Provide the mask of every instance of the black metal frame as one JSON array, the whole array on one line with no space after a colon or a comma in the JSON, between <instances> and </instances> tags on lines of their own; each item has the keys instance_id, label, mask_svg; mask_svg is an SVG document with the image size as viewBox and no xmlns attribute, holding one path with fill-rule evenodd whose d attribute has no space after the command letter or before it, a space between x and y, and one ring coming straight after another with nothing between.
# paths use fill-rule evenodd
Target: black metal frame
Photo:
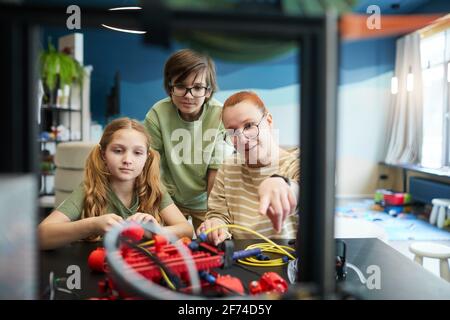
<instances>
[{"instance_id":1,"label":"black metal frame","mask_svg":"<svg viewBox=\"0 0 450 320\"><path fill-rule=\"evenodd\" d=\"M336 116L336 97L338 46L337 18L332 14L316 17L296 17L277 14L264 15L260 13L169 10L158 1L144 1L142 12L121 12L120 15L101 9L82 8L82 27L97 27L103 23L132 28L145 28L149 30L147 40L158 45L168 45L172 34L185 34L192 30L258 37L268 39L294 41L300 45L301 53L299 58L301 86L301 123L300 128L301 138L300 225L298 234L299 278L301 282L314 284L319 295L324 298L331 298L335 291L335 258L334 225ZM8 146L8 159L1 157L2 169L11 172L36 172L35 123L34 83L29 82L36 79L36 25L40 24L65 26L65 8L3 5L0 9L0 18L2 22L1 51L0 62L3 70L7 70L6 76L13 80L10 87L2 87L6 115L1 116L3 136L22 134L19 139L15 138ZM15 141L22 141L22 149L16 150ZM18 119L22 114L25 118L25 125L18 127L12 126L24 123L22 119Z\"/></svg>"},{"instance_id":2,"label":"black metal frame","mask_svg":"<svg viewBox=\"0 0 450 320\"><path fill-rule=\"evenodd\" d=\"M27 173L36 172L37 164L33 159L37 154L38 147L36 142L37 132L35 123L36 113L37 81L38 77L35 65L37 58L37 51L38 41L36 28L18 22L0 19L0 26L2 30L0 34L0 67L5 81L0 88L0 95L2 99L2 115L0 119L0 135L2 139L2 155L0 159L0 173Z\"/></svg>"}]
</instances>

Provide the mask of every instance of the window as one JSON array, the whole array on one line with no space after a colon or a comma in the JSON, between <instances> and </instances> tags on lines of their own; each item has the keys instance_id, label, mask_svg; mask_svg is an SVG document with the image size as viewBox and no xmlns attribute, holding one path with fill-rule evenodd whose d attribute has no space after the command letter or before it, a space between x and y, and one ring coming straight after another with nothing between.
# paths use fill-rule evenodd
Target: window
<instances>
[{"instance_id":1,"label":"window","mask_svg":"<svg viewBox=\"0 0 450 320\"><path fill-rule=\"evenodd\" d=\"M450 166L450 141L449 136L450 132L449 117L449 94L448 94L450 82L450 54L450 29L436 34L421 41L421 60L423 75L423 130L422 159L421 164L426 167L439 168L445 166Z\"/></svg>"}]
</instances>

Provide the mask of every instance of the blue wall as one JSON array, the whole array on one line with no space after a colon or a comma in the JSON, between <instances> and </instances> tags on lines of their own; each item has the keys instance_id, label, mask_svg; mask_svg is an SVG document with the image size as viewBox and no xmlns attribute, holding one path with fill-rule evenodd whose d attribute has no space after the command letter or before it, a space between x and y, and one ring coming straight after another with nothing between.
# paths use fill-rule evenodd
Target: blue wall
<instances>
[{"instance_id":1,"label":"blue wall","mask_svg":"<svg viewBox=\"0 0 450 320\"><path fill-rule=\"evenodd\" d=\"M121 83L121 109L123 114L135 118L142 119L150 107L157 101L166 96L162 82L164 64L168 56L176 50L183 47L179 44L174 44L173 49L169 50L144 45L142 36L98 29L94 30L83 29L84 39L84 64L93 66L91 85L91 110L93 120L104 123L105 119L106 97L113 85L115 72L120 71ZM268 90L298 84L297 77L296 52L269 61L251 64L230 63L215 59L220 91L227 91L248 88ZM50 35L55 44L58 37L67 34L67 30L46 28L43 37L43 44Z\"/></svg>"},{"instance_id":2,"label":"blue wall","mask_svg":"<svg viewBox=\"0 0 450 320\"><path fill-rule=\"evenodd\" d=\"M363 81L377 76L386 72L394 70L395 64L395 47L397 37L388 37L386 38L381 38L353 41L348 41L341 43L340 47L341 51L340 62L340 85L341 85Z\"/></svg>"},{"instance_id":3,"label":"blue wall","mask_svg":"<svg viewBox=\"0 0 450 320\"><path fill-rule=\"evenodd\" d=\"M91 86L91 110L93 120L104 123L105 119L106 97L113 85L115 72L120 71L121 83L121 106L123 114L135 118L142 119L149 108L152 104L165 96L162 84L162 70L166 59L174 51L182 47L180 44L175 44L173 50L167 50L157 47L146 46L141 36L99 29L83 29L84 39L84 64L93 66ZM231 63L215 59L220 91L229 91L247 88L267 90L271 90L299 84L297 73L297 51L288 54L266 62L250 64ZM340 76L340 84L362 81L393 69L395 56L395 38L385 38L381 39L347 42L341 43ZM67 34L67 30L46 28L43 37L43 44L50 35L55 43L59 36ZM285 101L287 97L279 97Z\"/></svg>"},{"instance_id":4,"label":"blue wall","mask_svg":"<svg viewBox=\"0 0 450 320\"><path fill-rule=\"evenodd\" d=\"M411 12L415 13L427 14L440 13L448 13L450 10L450 1L446 0L430 0L426 1L421 5Z\"/></svg>"}]
</instances>

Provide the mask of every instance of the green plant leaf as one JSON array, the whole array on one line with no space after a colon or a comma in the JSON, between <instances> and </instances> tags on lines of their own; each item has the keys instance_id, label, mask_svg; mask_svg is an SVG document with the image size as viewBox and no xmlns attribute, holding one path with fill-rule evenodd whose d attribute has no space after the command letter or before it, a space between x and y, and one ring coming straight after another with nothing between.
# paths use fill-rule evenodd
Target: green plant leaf
<instances>
[{"instance_id":1,"label":"green plant leaf","mask_svg":"<svg viewBox=\"0 0 450 320\"><path fill-rule=\"evenodd\" d=\"M41 77L45 86L50 90L54 90L57 86L58 76L59 76L59 88L62 88L66 85L71 85L75 82L81 85L83 81L84 71L83 67L74 58L64 53L57 51L49 39L47 50L41 52L40 59L40 67Z\"/></svg>"}]
</instances>

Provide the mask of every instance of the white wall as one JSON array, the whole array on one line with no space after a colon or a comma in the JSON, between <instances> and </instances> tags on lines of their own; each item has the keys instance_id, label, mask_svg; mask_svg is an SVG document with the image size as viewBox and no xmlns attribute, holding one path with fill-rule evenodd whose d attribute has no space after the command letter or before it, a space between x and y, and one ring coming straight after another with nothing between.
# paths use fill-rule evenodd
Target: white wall
<instances>
[{"instance_id":1,"label":"white wall","mask_svg":"<svg viewBox=\"0 0 450 320\"><path fill-rule=\"evenodd\" d=\"M245 89L225 91L219 91L214 97L223 103L227 98L238 91L247 90L254 91L261 98L273 117L275 129L278 129L280 145L285 146L295 146L299 145L300 134L299 133L300 114L299 101L299 85L293 85L280 88L267 90L261 89Z\"/></svg>"},{"instance_id":2,"label":"white wall","mask_svg":"<svg viewBox=\"0 0 450 320\"><path fill-rule=\"evenodd\" d=\"M338 92L338 112L337 161L336 165L337 175L337 188L336 192L339 197L371 196L377 187L378 175L378 161L383 161L386 135L386 127L390 95L390 80L393 72L388 72L364 81L340 86Z\"/></svg>"}]
</instances>

